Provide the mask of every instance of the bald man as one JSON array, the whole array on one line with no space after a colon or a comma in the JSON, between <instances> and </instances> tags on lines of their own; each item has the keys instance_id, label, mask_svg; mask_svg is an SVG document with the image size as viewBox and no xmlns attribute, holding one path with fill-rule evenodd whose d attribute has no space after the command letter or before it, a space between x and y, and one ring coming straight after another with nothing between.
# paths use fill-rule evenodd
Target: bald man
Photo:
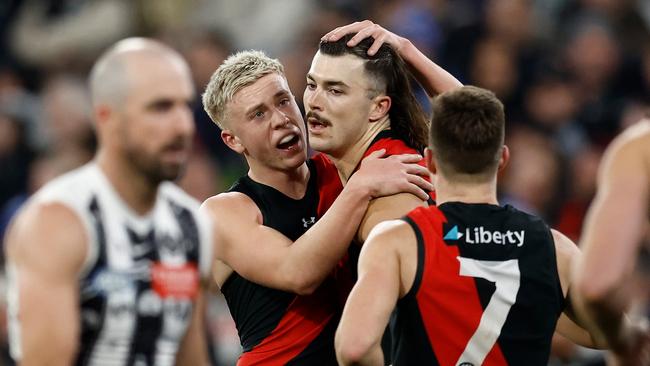
<instances>
[{"instance_id":1,"label":"bald man","mask_svg":"<svg viewBox=\"0 0 650 366\"><path fill-rule=\"evenodd\" d=\"M198 213L199 204L170 182L178 177L186 163L194 130L192 116L188 104L194 96L188 67L180 55L162 44L146 39L129 39L119 42L100 57L91 71L90 84L99 148L94 161L49 183L33 196L11 225L7 238L11 354L23 365L198 365L207 363L200 325L200 278L208 274L211 261L210 226Z\"/></svg>"}]
</instances>

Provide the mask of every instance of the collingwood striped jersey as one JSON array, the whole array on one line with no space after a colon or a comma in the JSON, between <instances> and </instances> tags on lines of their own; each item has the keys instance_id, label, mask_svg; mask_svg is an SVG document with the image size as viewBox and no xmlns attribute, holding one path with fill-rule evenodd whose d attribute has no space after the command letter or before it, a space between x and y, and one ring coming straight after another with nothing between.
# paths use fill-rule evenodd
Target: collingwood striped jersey
<instances>
[{"instance_id":1,"label":"collingwood striped jersey","mask_svg":"<svg viewBox=\"0 0 650 366\"><path fill-rule=\"evenodd\" d=\"M198 214L199 204L171 182L164 182L159 187L154 208L144 217L133 212L119 196L103 173L95 163L91 163L50 182L33 198L40 202L58 202L70 208L82 222L89 238L87 256L79 278L79 303L81 327L80 344L76 365L108 365L159 366L174 365L177 351L189 325L195 298L199 290L200 278L208 276L212 249L209 221ZM11 354L16 359L20 359L20 328L16 273L9 268L9 324Z\"/></svg>"}]
</instances>

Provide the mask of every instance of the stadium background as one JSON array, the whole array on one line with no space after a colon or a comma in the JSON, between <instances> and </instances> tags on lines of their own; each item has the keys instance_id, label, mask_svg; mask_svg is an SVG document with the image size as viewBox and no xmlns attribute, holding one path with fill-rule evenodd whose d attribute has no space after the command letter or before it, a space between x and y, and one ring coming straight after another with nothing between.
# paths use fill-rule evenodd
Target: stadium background
<instances>
[{"instance_id":1,"label":"stadium background","mask_svg":"<svg viewBox=\"0 0 650 366\"><path fill-rule=\"evenodd\" d=\"M464 83L492 89L506 106L508 135L512 161L499 182L500 201L537 214L575 240L579 238L584 213L594 193L597 168L604 148L618 131L638 121L650 108L650 0L272 0L0 0L0 237L4 232L8 221L28 196L50 179L91 159L95 146L85 78L90 66L101 51L120 38L137 35L159 38L180 50L189 61L198 93L202 91L213 71L231 51L254 48L263 50L283 63L292 89L301 105L306 73L320 36L339 25L368 18L411 40L425 53ZM245 170L243 160L222 145L217 127L210 122L197 100L195 111L197 133L194 152L181 185L200 201L224 190ZM222 298L214 294L209 308L208 325L216 365L232 365L239 351L236 332ZM590 365L600 363L601 353L582 350L558 338L554 346L552 364ZM0 343L6 348L5 312L1 312ZM420 91L421 102L428 108L426 96ZM4 356L2 363L11 364Z\"/></svg>"}]
</instances>

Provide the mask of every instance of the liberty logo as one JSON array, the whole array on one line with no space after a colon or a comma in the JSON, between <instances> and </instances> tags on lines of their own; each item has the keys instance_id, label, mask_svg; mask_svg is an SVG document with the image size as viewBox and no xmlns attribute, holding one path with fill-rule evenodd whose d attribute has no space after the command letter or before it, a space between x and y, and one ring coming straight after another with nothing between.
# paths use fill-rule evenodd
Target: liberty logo
<instances>
[{"instance_id":1,"label":"liberty logo","mask_svg":"<svg viewBox=\"0 0 650 366\"><path fill-rule=\"evenodd\" d=\"M303 227L308 228L315 223L316 219L317 218L313 216L308 219L302 218L303 226Z\"/></svg>"},{"instance_id":2,"label":"liberty logo","mask_svg":"<svg viewBox=\"0 0 650 366\"><path fill-rule=\"evenodd\" d=\"M455 224L451 230L447 232L448 233L444 236L443 240L456 240L460 239L463 235L462 233L459 233L458 228Z\"/></svg>"},{"instance_id":3,"label":"liberty logo","mask_svg":"<svg viewBox=\"0 0 650 366\"><path fill-rule=\"evenodd\" d=\"M456 224L447 232L443 238L443 240L458 240L463 237L465 237L465 242L469 244L497 244L502 245L511 244L520 247L524 245L525 231L523 230L516 231L506 230L505 232L497 231L491 231L486 229L482 226L473 228L466 228L464 232L460 232Z\"/></svg>"}]
</instances>

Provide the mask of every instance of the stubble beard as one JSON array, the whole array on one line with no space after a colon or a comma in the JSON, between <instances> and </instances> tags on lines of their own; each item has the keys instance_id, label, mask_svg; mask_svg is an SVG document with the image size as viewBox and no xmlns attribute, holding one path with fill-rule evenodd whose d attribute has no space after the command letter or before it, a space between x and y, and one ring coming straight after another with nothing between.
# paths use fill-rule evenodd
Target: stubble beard
<instances>
[{"instance_id":1,"label":"stubble beard","mask_svg":"<svg viewBox=\"0 0 650 366\"><path fill-rule=\"evenodd\" d=\"M142 175L149 183L152 187L156 187L164 181L175 181L182 177L186 169L187 163L177 164L165 164L158 158L159 153L152 154L137 148L135 144L128 143L125 148L127 163L132 165L133 170Z\"/></svg>"}]
</instances>

